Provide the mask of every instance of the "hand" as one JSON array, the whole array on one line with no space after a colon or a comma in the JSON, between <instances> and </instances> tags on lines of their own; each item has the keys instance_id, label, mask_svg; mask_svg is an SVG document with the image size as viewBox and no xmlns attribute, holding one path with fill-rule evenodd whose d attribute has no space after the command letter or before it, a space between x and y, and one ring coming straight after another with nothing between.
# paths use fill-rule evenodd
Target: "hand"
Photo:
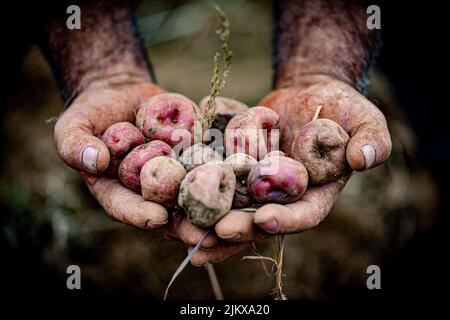
<instances>
[{"instance_id":1,"label":"hand","mask_svg":"<svg viewBox=\"0 0 450 320\"><path fill-rule=\"evenodd\" d=\"M111 125L117 122L124 121L134 122L135 115L137 107L144 101L154 95L165 91L158 86L147 81L114 83L110 81L102 82L98 81L88 86L73 102L58 119L54 131L54 137L59 155L71 167L79 171L90 191L103 207L109 216L118 221L145 229L154 229L167 223L168 217L166 209L161 205L147 201L140 195L126 188L116 179L100 175L108 166L110 158L108 148L98 137Z\"/></svg>"},{"instance_id":2,"label":"hand","mask_svg":"<svg viewBox=\"0 0 450 320\"><path fill-rule=\"evenodd\" d=\"M346 157L351 169L361 171L372 168L382 163L388 158L391 151L391 141L385 118L381 112L368 100L350 86L342 82L324 77L318 79L305 79L305 83L295 87L284 88L273 91L261 101L260 105L269 107L279 113L281 118L281 149L288 154L294 138L299 129L305 124L311 120L318 106L323 106L319 117L331 119L339 124L344 128L351 138L347 146ZM220 257L225 258L245 248L242 243L263 239L271 235L294 233L300 232L313 228L325 219L333 206L338 195L350 177L351 171L338 181L318 186L309 187L303 197L297 202L285 205L275 204L267 204L257 209L255 213L236 210L229 213L216 224L215 229L216 233L220 238L235 243L234 248L238 249ZM195 264L200 265L215 259L220 254L211 252L201 252L194 257Z\"/></svg>"}]
</instances>

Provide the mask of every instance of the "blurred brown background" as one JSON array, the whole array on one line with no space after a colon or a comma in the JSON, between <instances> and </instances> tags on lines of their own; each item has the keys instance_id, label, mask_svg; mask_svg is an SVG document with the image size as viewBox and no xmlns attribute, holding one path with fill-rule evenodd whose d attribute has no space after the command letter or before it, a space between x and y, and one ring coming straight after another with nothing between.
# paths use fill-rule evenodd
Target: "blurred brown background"
<instances>
[{"instance_id":1,"label":"blurred brown background","mask_svg":"<svg viewBox=\"0 0 450 320\"><path fill-rule=\"evenodd\" d=\"M55 81L39 49L32 46L16 74L17 82L2 109L2 169L0 177L1 234L10 269L18 271L12 281L15 288L27 288L27 284L39 286L45 281L47 292L65 292L66 267L71 264L80 265L82 272L82 290L99 299L124 297L142 300L160 298L173 273L186 254L186 247L180 243L164 241L158 233L138 230L109 220L82 183L76 172L65 166L57 156L52 138L53 121L63 109ZM372 264L381 265L382 270L397 270L396 264L404 251L410 250L417 238L432 231L442 207L440 186L428 164L418 161L421 143L403 104L399 102L396 84L380 66L373 69L370 76L369 96L387 116L394 143L392 155L387 163L367 173L354 174L327 220L314 230L286 237L284 290L289 299L322 299L346 296L368 295L366 267ZM144 1L138 6L137 14L143 36L159 83L169 90L182 93L196 101L209 92L212 58L219 45L213 30L219 25L213 9L208 1ZM235 62L223 94L253 105L271 89L272 6L270 1L218 1L228 14L232 27L231 46L235 55ZM257 261L240 261L248 251L215 266L226 299L270 299L272 284ZM174 283L169 295L170 299L214 299L206 270L189 266ZM270 240L257 245L260 252L270 255ZM381 59L389 66L389 56L383 53ZM385 278L392 282L393 276L389 275Z\"/></svg>"}]
</instances>

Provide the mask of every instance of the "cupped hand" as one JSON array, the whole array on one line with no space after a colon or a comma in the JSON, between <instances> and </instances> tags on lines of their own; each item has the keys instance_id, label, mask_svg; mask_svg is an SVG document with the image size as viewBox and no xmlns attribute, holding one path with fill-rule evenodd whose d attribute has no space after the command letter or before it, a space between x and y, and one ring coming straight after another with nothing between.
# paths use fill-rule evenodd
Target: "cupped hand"
<instances>
[{"instance_id":1,"label":"cupped hand","mask_svg":"<svg viewBox=\"0 0 450 320\"><path fill-rule=\"evenodd\" d=\"M154 95L165 91L158 86L149 82L129 82L119 83L103 82L101 83L93 83L84 90L71 104L58 119L54 131L54 137L58 153L67 165L79 171L83 179L90 191L102 206L110 217L120 222L146 229L153 229L168 223L168 214L165 208L159 204L147 201L140 195L123 186L118 179L108 177L102 174L108 166L110 159L109 150L100 138L101 134L111 125L117 122L126 121L134 123L135 114L139 105L144 101Z\"/></svg>"},{"instance_id":2,"label":"cupped hand","mask_svg":"<svg viewBox=\"0 0 450 320\"><path fill-rule=\"evenodd\" d=\"M102 133L111 125L118 122L127 121L134 123L135 115L140 104L149 98L165 91L158 86L147 82L123 84L92 85L81 93L59 118L55 126L54 137L59 155L68 165L79 171L82 178L91 192L110 217L117 221L141 228L148 229L159 228L166 239L177 239L192 247L198 243L206 231L190 223L186 217L181 215L174 215L169 218L167 210L163 206L146 200L139 194L123 186L119 180L102 174L108 166L110 158L108 149L100 138ZM213 229L204 240L201 249L207 253L209 261L223 260L225 256L231 255L239 245L229 244L217 238Z\"/></svg>"},{"instance_id":3,"label":"cupped hand","mask_svg":"<svg viewBox=\"0 0 450 320\"><path fill-rule=\"evenodd\" d=\"M333 120L342 126L351 138L346 148L346 159L351 169L362 171L370 169L382 163L389 157L391 150L391 140L385 118L381 111L362 95L350 86L340 81L324 77L318 81L305 79L305 83L299 86L277 89L263 98L259 105L269 107L279 113L281 120L281 150L290 155L292 143L297 133L302 126L312 120L318 107L321 106L320 118L325 118ZM340 192L343 188L351 175L350 169L339 181L316 186L310 186L301 199L296 202L285 205L271 203L261 206L254 212L235 210L226 215L216 224L215 229L217 236L229 242L231 246L238 250L230 251L228 255L221 254L221 258L225 258L245 248L244 243L266 238L272 235L277 235L301 232L313 228L325 219L332 208ZM220 254L208 252L196 255L193 259L198 265L213 261L220 261L215 258Z\"/></svg>"}]
</instances>

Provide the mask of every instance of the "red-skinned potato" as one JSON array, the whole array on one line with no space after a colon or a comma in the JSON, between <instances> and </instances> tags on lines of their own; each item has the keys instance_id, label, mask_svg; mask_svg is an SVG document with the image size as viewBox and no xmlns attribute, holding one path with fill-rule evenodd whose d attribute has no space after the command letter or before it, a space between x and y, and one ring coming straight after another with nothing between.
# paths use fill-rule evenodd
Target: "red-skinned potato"
<instances>
[{"instance_id":1,"label":"red-skinned potato","mask_svg":"<svg viewBox=\"0 0 450 320\"><path fill-rule=\"evenodd\" d=\"M349 136L341 126L332 120L326 119L318 119L310 122L302 127L294 139L292 146L292 154L293 158L301 162L305 166L308 171L310 184L316 185L335 181L343 175L348 167L346 160L346 146L349 140Z\"/></svg>"},{"instance_id":2,"label":"red-skinned potato","mask_svg":"<svg viewBox=\"0 0 450 320\"><path fill-rule=\"evenodd\" d=\"M249 108L246 104L237 100L230 98L220 96L215 98L216 107L215 114L215 118L213 122L212 127L218 129L223 132L231 118L238 114L238 113L247 111ZM208 95L200 100L199 105L200 110L205 110L209 97Z\"/></svg>"},{"instance_id":3,"label":"red-skinned potato","mask_svg":"<svg viewBox=\"0 0 450 320\"><path fill-rule=\"evenodd\" d=\"M298 201L306 190L308 182L308 174L306 168L299 162L293 159L286 157L278 157L274 156L263 159L254 166L250 172L248 179L248 188L251 195L256 202L261 203L275 202L283 204Z\"/></svg>"},{"instance_id":4,"label":"red-skinned potato","mask_svg":"<svg viewBox=\"0 0 450 320\"><path fill-rule=\"evenodd\" d=\"M140 174L140 180L143 198L158 203L168 208L172 208L176 204L180 185L186 174L186 171L183 166L178 161L166 156L159 156L149 160L142 168Z\"/></svg>"},{"instance_id":5,"label":"red-skinned potato","mask_svg":"<svg viewBox=\"0 0 450 320\"><path fill-rule=\"evenodd\" d=\"M129 122L119 122L112 125L106 129L102 136L102 140L106 145L110 153L110 162L106 171L107 174L114 177L118 177L118 169L122 160L130 150L137 146L145 143L145 139L139 129Z\"/></svg>"},{"instance_id":6,"label":"red-skinned potato","mask_svg":"<svg viewBox=\"0 0 450 320\"><path fill-rule=\"evenodd\" d=\"M259 106L251 108L247 111L239 113L230 120L225 131L225 143L227 155L235 153L242 152L247 154L258 160L263 158L269 152L276 147L272 143L278 143L279 133L279 115L274 111L266 107ZM265 128L266 132L260 130Z\"/></svg>"},{"instance_id":7,"label":"red-skinned potato","mask_svg":"<svg viewBox=\"0 0 450 320\"><path fill-rule=\"evenodd\" d=\"M237 153L228 157L224 162L232 167L236 178L236 187L234 196L233 201L233 208L243 208L251 206L254 202L248 190L248 176L251 170L257 163L256 159L244 153Z\"/></svg>"},{"instance_id":8,"label":"red-skinned potato","mask_svg":"<svg viewBox=\"0 0 450 320\"><path fill-rule=\"evenodd\" d=\"M185 143L193 143L193 137L194 126L198 113L194 109L199 110L195 103L186 97L182 95L174 93L163 93L154 96L140 106L136 118L136 125L141 131L145 137L151 140L161 140L173 147L181 142L173 137L174 130L184 130L189 137L188 141L182 141Z\"/></svg>"},{"instance_id":9,"label":"red-skinned potato","mask_svg":"<svg viewBox=\"0 0 450 320\"><path fill-rule=\"evenodd\" d=\"M182 182L180 188L178 203L185 211L189 220L195 225L202 227L209 227L213 225L231 209L236 183L236 179L231 166L221 163L208 163L197 167L188 173Z\"/></svg>"},{"instance_id":10,"label":"red-skinned potato","mask_svg":"<svg viewBox=\"0 0 450 320\"><path fill-rule=\"evenodd\" d=\"M134 148L123 160L119 167L119 179L125 186L134 191L141 192L140 177L140 172L143 166L151 159L158 156L164 156L173 157L173 150L169 145L161 141L156 140Z\"/></svg>"}]
</instances>

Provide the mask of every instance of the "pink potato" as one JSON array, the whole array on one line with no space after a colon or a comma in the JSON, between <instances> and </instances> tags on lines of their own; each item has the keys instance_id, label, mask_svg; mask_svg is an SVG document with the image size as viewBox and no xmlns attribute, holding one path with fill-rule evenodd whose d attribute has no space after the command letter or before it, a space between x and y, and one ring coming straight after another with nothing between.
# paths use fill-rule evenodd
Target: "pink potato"
<instances>
[{"instance_id":1,"label":"pink potato","mask_svg":"<svg viewBox=\"0 0 450 320\"><path fill-rule=\"evenodd\" d=\"M130 150L137 146L145 143L145 139L139 129L129 122L119 122L112 125L106 129L102 136L102 140L106 145L110 153L110 162L106 171L107 174L117 178L119 166L122 160Z\"/></svg>"},{"instance_id":2,"label":"pink potato","mask_svg":"<svg viewBox=\"0 0 450 320\"><path fill-rule=\"evenodd\" d=\"M182 131L188 136L183 138L188 140L182 143L193 143L194 124L197 119L198 107L193 101L182 95L174 93L163 93L154 96L140 106L136 118L136 125L141 131L145 137L151 140L161 140L173 147L179 143L182 138L173 134L175 130Z\"/></svg>"},{"instance_id":3,"label":"pink potato","mask_svg":"<svg viewBox=\"0 0 450 320\"><path fill-rule=\"evenodd\" d=\"M164 156L173 157L173 150L169 145L161 141L155 140L134 148L123 160L119 167L119 171L118 172L120 181L127 187L132 190L137 192L141 192L140 176L140 172L142 168L149 160L158 156Z\"/></svg>"},{"instance_id":4,"label":"pink potato","mask_svg":"<svg viewBox=\"0 0 450 320\"><path fill-rule=\"evenodd\" d=\"M213 225L231 209L236 183L236 179L231 166L221 163L207 163L195 168L187 174L181 184L178 200L178 204L184 209L190 221L194 224L200 227L209 227Z\"/></svg>"},{"instance_id":5,"label":"pink potato","mask_svg":"<svg viewBox=\"0 0 450 320\"><path fill-rule=\"evenodd\" d=\"M308 174L306 168L299 162L293 159L286 157L277 157L273 156L262 160L255 165L250 172L248 179L248 186L250 194L256 202L261 203L273 202L282 204L294 202L301 198L306 190L308 182Z\"/></svg>"},{"instance_id":6,"label":"pink potato","mask_svg":"<svg viewBox=\"0 0 450 320\"><path fill-rule=\"evenodd\" d=\"M334 121L327 119L318 119L310 122L302 127L294 139L292 146L292 156L297 160L303 163L308 171L310 183L314 185L332 182L337 180L345 173L348 166L346 160L346 146L349 140L349 137L345 130Z\"/></svg>"},{"instance_id":7,"label":"pink potato","mask_svg":"<svg viewBox=\"0 0 450 320\"><path fill-rule=\"evenodd\" d=\"M180 157L179 160L183 165L187 171L189 171L200 165L210 162L217 161L221 161L223 160L221 155L211 148L203 144L195 144L184 151Z\"/></svg>"},{"instance_id":8,"label":"pink potato","mask_svg":"<svg viewBox=\"0 0 450 320\"><path fill-rule=\"evenodd\" d=\"M232 167L236 178L236 187L234 196L233 201L233 208L243 208L251 206L253 204L253 200L248 190L248 176L251 170L257 163L256 159L244 153L237 153L228 157L224 162Z\"/></svg>"},{"instance_id":9,"label":"pink potato","mask_svg":"<svg viewBox=\"0 0 450 320\"><path fill-rule=\"evenodd\" d=\"M247 111L249 108L246 104L237 100L230 98L218 96L215 100L216 105L215 118L213 122L212 127L218 129L223 132L231 118L241 112ZM205 110L208 100L208 95L200 100L199 105L200 110Z\"/></svg>"},{"instance_id":10,"label":"pink potato","mask_svg":"<svg viewBox=\"0 0 450 320\"><path fill-rule=\"evenodd\" d=\"M159 156L149 160L142 168L140 174L140 180L143 198L158 203L168 208L172 208L176 203L180 185L186 173L186 171L183 166L178 161L166 156Z\"/></svg>"},{"instance_id":11,"label":"pink potato","mask_svg":"<svg viewBox=\"0 0 450 320\"><path fill-rule=\"evenodd\" d=\"M278 146L272 143L278 144L279 136L279 115L274 111L266 107L258 106L251 108L247 111L239 113L230 120L225 131L225 143L227 155L239 152L243 152L258 160L262 159L269 152Z\"/></svg>"}]
</instances>

